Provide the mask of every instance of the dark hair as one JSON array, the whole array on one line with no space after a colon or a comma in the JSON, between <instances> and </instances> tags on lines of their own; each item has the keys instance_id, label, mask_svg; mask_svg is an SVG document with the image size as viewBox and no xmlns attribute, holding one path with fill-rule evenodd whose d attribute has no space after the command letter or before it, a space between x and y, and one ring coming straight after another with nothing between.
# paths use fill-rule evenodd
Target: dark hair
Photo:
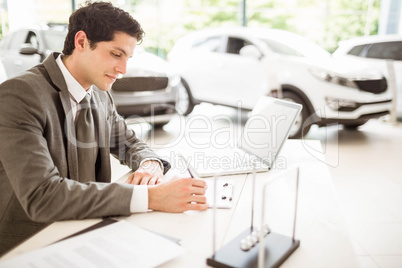
<instances>
[{"instance_id":1,"label":"dark hair","mask_svg":"<svg viewBox=\"0 0 402 268\"><path fill-rule=\"evenodd\" d=\"M93 49L96 47L96 43L103 41L110 41L114 39L114 34L118 32L125 33L136 38L139 43L141 42L144 35L144 32L140 25L130 14L123 10L114 6L109 2L96 2L86 1L85 6L81 7L72 13L69 19L68 33L67 34L64 45L63 54L70 56L75 48L74 42L76 33L81 30L85 32L90 43L90 47Z\"/></svg>"}]
</instances>

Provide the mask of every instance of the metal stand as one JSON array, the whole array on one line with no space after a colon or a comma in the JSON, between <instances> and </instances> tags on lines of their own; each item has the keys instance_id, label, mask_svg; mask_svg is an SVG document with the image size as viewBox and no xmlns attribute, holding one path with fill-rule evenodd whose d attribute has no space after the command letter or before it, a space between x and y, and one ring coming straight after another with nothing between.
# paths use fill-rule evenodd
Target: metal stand
<instances>
[{"instance_id":1,"label":"metal stand","mask_svg":"<svg viewBox=\"0 0 402 268\"><path fill-rule=\"evenodd\" d=\"M255 229L251 220L252 225L219 250L215 251L215 231L216 219L215 215L216 211L214 209L213 236L213 256L207 259L207 264L213 267L222 268L228 268L232 267L247 268L256 267L260 268L273 267L278 267L300 246L300 241L295 239L295 230L297 209L299 178L299 168L297 168L296 190L295 205L295 210L293 224L293 233L292 237L285 236L281 234L271 232L268 226L264 222L265 200L265 193L267 185L264 186L263 194L262 221L260 230ZM255 172L253 171L252 216L253 219L254 204Z\"/></svg>"}]
</instances>

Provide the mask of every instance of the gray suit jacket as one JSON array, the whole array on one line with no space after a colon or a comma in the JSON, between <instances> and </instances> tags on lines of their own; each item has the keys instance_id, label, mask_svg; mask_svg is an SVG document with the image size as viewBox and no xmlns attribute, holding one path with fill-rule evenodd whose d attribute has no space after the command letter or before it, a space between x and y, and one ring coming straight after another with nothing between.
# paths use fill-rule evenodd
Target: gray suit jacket
<instances>
[{"instance_id":1,"label":"gray suit jacket","mask_svg":"<svg viewBox=\"0 0 402 268\"><path fill-rule=\"evenodd\" d=\"M156 154L144 143L136 138L135 132L128 129L124 121L117 113L110 94L97 89L93 91L92 104L94 116L98 131L99 154L98 154L96 182L89 182L84 178L78 178L78 167L74 122L72 117L69 93L62 74L55 61L58 53L51 55L42 63L23 74L0 85L0 255L54 221L130 214L129 206L134 185L110 183L111 178L110 153L135 170L144 158L157 158ZM169 167L169 163L162 161L165 167L164 173Z\"/></svg>"}]
</instances>

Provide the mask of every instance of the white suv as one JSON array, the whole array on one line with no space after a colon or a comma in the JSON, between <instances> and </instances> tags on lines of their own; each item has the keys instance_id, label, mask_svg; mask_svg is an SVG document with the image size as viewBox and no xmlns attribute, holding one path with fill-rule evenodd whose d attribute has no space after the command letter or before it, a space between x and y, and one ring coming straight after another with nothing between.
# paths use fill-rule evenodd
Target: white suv
<instances>
[{"instance_id":1,"label":"white suv","mask_svg":"<svg viewBox=\"0 0 402 268\"><path fill-rule=\"evenodd\" d=\"M205 102L251 110L261 95L268 95L280 97L302 104L303 110L289 137L299 138L306 134L313 123L322 126L335 123L339 123L351 127L356 127L363 124L372 118L376 118L389 114L391 107L391 96L387 89L387 81L379 72L363 69L361 65L344 64L340 61L335 61L328 52L315 44L300 36L283 30L266 29L240 28L231 28L207 29L192 33L178 40L168 55L168 59L178 70L190 95L193 104Z\"/></svg>"}]
</instances>

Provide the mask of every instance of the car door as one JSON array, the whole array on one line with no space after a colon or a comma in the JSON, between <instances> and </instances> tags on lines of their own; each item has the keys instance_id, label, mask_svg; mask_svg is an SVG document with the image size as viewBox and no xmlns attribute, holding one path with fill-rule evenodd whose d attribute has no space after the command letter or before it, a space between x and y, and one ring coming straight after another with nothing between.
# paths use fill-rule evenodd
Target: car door
<instances>
[{"instance_id":1,"label":"car door","mask_svg":"<svg viewBox=\"0 0 402 268\"><path fill-rule=\"evenodd\" d=\"M240 54L240 50L244 47L249 45L253 45L251 42L243 38L232 36L228 36L225 51L222 56L220 63L220 78L222 82L219 89L226 97L223 104L249 109L253 108L261 95L265 95L269 91L268 79L268 75L265 70L264 63L259 57L252 57Z\"/></svg>"},{"instance_id":2,"label":"car door","mask_svg":"<svg viewBox=\"0 0 402 268\"><path fill-rule=\"evenodd\" d=\"M222 81L221 79L222 63L222 54L224 38L220 35L213 35L200 38L195 40L190 49L182 54L175 60L182 76L189 84L193 97L198 100L215 103L220 103L221 100L226 98L226 95L220 90Z\"/></svg>"},{"instance_id":3,"label":"car door","mask_svg":"<svg viewBox=\"0 0 402 268\"><path fill-rule=\"evenodd\" d=\"M39 47L38 39L35 33L31 31L25 30L21 30L13 33L9 40L8 45L5 49L1 51L0 57L6 70L8 78L13 77L26 70L40 63L41 61L41 56L38 54L28 55L24 55L20 53L21 47L25 44L29 44L34 46Z\"/></svg>"}]
</instances>

